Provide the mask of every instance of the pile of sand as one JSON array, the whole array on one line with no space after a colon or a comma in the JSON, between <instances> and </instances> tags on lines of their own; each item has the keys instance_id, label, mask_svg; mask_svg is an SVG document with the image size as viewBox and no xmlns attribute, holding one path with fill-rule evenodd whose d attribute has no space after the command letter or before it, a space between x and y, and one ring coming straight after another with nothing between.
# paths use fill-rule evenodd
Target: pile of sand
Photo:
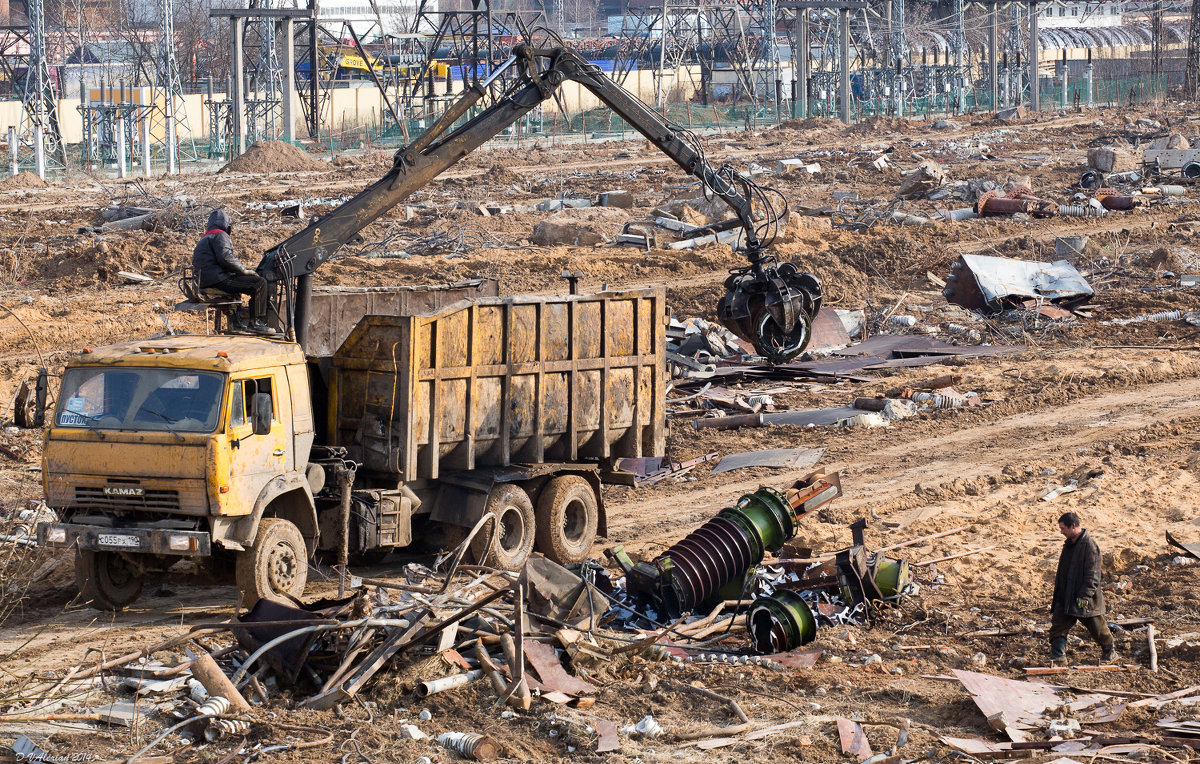
<instances>
[{"instance_id":1,"label":"pile of sand","mask_svg":"<svg viewBox=\"0 0 1200 764\"><path fill-rule=\"evenodd\" d=\"M13 189L21 189L44 188L50 186L47 182L40 178L34 173L25 169L14 176L6 177L0 181L0 187L6 190Z\"/></svg>"},{"instance_id":2,"label":"pile of sand","mask_svg":"<svg viewBox=\"0 0 1200 764\"><path fill-rule=\"evenodd\" d=\"M281 141L268 140L254 142L247 151L224 166L219 172L258 174L327 171L332 169L327 162L310 154L301 148Z\"/></svg>"}]
</instances>

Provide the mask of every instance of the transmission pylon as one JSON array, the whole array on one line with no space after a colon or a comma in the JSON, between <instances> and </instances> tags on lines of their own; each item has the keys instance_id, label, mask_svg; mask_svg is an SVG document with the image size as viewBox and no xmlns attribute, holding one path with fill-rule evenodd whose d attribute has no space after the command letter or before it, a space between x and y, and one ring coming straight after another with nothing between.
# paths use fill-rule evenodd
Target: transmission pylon
<instances>
[{"instance_id":1,"label":"transmission pylon","mask_svg":"<svg viewBox=\"0 0 1200 764\"><path fill-rule=\"evenodd\" d=\"M22 102L23 108L19 139L19 162L33 166L37 164L37 136L40 128L42 138L42 152L46 169L60 169L66 166L57 112L57 101L53 83L50 77L46 48L44 7L43 0L27 0L27 13L29 28L30 53L22 89Z\"/></svg>"},{"instance_id":2,"label":"transmission pylon","mask_svg":"<svg viewBox=\"0 0 1200 764\"><path fill-rule=\"evenodd\" d=\"M198 156L187 114L183 91L182 79L176 55L173 15L173 0L159 0L160 28L159 52L156 58L158 82L162 92L163 101L161 110L156 106L152 113L152 131L157 135L161 135L169 172L176 172L178 159L195 160Z\"/></svg>"}]
</instances>

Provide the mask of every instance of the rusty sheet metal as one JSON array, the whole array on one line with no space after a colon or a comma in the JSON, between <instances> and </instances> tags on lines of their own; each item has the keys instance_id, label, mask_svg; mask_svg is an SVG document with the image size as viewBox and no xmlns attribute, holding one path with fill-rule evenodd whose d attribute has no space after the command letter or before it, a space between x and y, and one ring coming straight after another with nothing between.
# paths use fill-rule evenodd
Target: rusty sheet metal
<instances>
[{"instance_id":1,"label":"rusty sheet metal","mask_svg":"<svg viewBox=\"0 0 1200 764\"><path fill-rule=\"evenodd\" d=\"M797 448L795 449L772 449L750 452L745 452L725 455L713 470L713 474L749 467L791 468L796 469L810 467L819 461L825 450L824 448L809 449Z\"/></svg>"},{"instance_id":2,"label":"rusty sheet metal","mask_svg":"<svg viewBox=\"0 0 1200 764\"><path fill-rule=\"evenodd\" d=\"M308 356L320 358L332 356L364 317L370 315L417 315L431 313L447 305L466 299L498 296L499 292L498 279L486 278L439 285L417 286L355 287L331 286L314 288L311 300L305 351Z\"/></svg>"},{"instance_id":3,"label":"rusty sheet metal","mask_svg":"<svg viewBox=\"0 0 1200 764\"><path fill-rule=\"evenodd\" d=\"M409 480L438 478L441 470L469 470L513 464L661 455L665 448L665 291L659 288L548 297L525 296L481 299L457 303L423 316L368 316L360 322L332 360L330 426L331 444L343 446L369 469Z\"/></svg>"},{"instance_id":4,"label":"rusty sheet metal","mask_svg":"<svg viewBox=\"0 0 1200 764\"><path fill-rule=\"evenodd\" d=\"M972 310L989 313L1001 311L1013 300L1022 301L1026 298L1042 299L1066 309L1083 304L1093 296L1093 290L1080 273L1067 260L1045 263L978 255L962 255L952 266L952 273L947 276L947 286L943 293L950 302Z\"/></svg>"},{"instance_id":5,"label":"rusty sheet metal","mask_svg":"<svg viewBox=\"0 0 1200 764\"><path fill-rule=\"evenodd\" d=\"M524 655L537 673L541 683L552 690L572 695L594 695L597 691L596 687L582 679L568 674L563 667L553 646L547 643L528 640L523 645Z\"/></svg>"},{"instance_id":6,"label":"rusty sheet metal","mask_svg":"<svg viewBox=\"0 0 1200 764\"><path fill-rule=\"evenodd\" d=\"M841 319L833 308L823 307L812 322L811 331L811 338L807 348L808 352L843 348L851 344L851 339Z\"/></svg>"},{"instance_id":7,"label":"rusty sheet metal","mask_svg":"<svg viewBox=\"0 0 1200 764\"><path fill-rule=\"evenodd\" d=\"M1166 531L1166 540L1170 545L1183 551L1193 558L1200 560L1200 543L1184 543L1179 541L1168 531Z\"/></svg>"},{"instance_id":8,"label":"rusty sheet metal","mask_svg":"<svg viewBox=\"0 0 1200 764\"><path fill-rule=\"evenodd\" d=\"M837 717L836 722L843 754L854 756L860 763L873 756L873 752L862 727L859 723L845 718Z\"/></svg>"},{"instance_id":9,"label":"rusty sheet metal","mask_svg":"<svg viewBox=\"0 0 1200 764\"><path fill-rule=\"evenodd\" d=\"M765 656L769 660L790 668L805 669L812 668L824 653L822 648L811 648L809 649L801 649Z\"/></svg>"}]
</instances>

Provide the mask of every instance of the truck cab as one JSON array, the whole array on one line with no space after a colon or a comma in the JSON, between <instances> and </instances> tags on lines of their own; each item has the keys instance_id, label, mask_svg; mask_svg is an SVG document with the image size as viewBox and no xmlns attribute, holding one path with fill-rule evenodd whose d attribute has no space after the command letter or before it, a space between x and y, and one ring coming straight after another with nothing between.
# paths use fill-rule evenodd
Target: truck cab
<instances>
[{"instance_id":1,"label":"truck cab","mask_svg":"<svg viewBox=\"0 0 1200 764\"><path fill-rule=\"evenodd\" d=\"M43 486L47 501L63 521L38 528L41 543L75 547L77 579L84 596L101 607L117 610L137 598L147 575L167 569L182 557L211 555L216 547L243 553L255 544L264 514L287 521L288 527L270 529L279 539L264 572L278 587L289 591L288 581L304 581L306 560L317 547L318 527L307 467L314 437L313 415L304 353L295 343L245 336L176 336L83 350L67 364L56 408L45 435ZM239 579L250 572L239 558Z\"/></svg>"}]
</instances>

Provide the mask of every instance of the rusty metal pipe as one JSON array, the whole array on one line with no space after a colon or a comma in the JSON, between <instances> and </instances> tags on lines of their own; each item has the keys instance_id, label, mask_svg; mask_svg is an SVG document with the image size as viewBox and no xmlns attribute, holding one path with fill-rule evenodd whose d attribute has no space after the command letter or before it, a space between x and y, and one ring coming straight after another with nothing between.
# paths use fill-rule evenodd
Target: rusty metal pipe
<instances>
[{"instance_id":1,"label":"rusty metal pipe","mask_svg":"<svg viewBox=\"0 0 1200 764\"><path fill-rule=\"evenodd\" d=\"M1135 198L1128 195L1113 193L1103 193L1097 192L1096 197L1102 206L1106 209L1112 211L1125 211L1133 209L1137 206Z\"/></svg>"},{"instance_id":2,"label":"rusty metal pipe","mask_svg":"<svg viewBox=\"0 0 1200 764\"><path fill-rule=\"evenodd\" d=\"M867 411L880 412L884 411L888 402L888 398L878 398L856 397L853 401L852 406L853 408Z\"/></svg>"},{"instance_id":3,"label":"rusty metal pipe","mask_svg":"<svg viewBox=\"0 0 1200 764\"><path fill-rule=\"evenodd\" d=\"M1058 211L1058 205L1051 201L1032 196L1027 189L1017 189L1008 196L1001 196L993 191L988 192L979 199L975 206L975 213L982 217L1009 216L1019 213L1023 213L1035 218L1046 218L1055 216Z\"/></svg>"},{"instance_id":4,"label":"rusty metal pipe","mask_svg":"<svg viewBox=\"0 0 1200 764\"><path fill-rule=\"evenodd\" d=\"M343 466L338 468L337 475L340 492L339 558L339 564L340 570L338 586L338 597L344 597L347 574L349 545L349 522L352 498L352 488L355 472Z\"/></svg>"},{"instance_id":5,"label":"rusty metal pipe","mask_svg":"<svg viewBox=\"0 0 1200 764\"><path fill-rule=\"evenodd\" d=\"M711 418L698 418L693 420L694 429L733 429L745 426L750 427L765 426L764 415L760 414L747 414L726 416Z\"/></svg>"}]
</instances>

